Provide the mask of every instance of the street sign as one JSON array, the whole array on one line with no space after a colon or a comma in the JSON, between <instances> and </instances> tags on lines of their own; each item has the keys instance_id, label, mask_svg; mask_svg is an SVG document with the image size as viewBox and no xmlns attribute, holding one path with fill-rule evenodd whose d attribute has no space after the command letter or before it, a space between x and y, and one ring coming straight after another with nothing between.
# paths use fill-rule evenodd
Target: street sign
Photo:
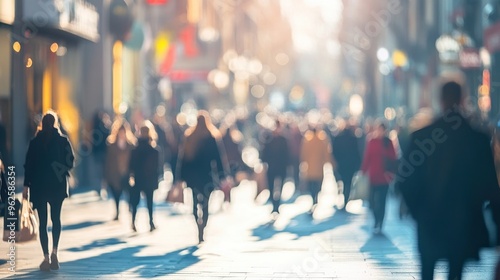
<instances>
[{"instance_id":1,"label":"street sign","mask_svg":"<svg viewBox=\"0 0 500 280\"><path fill-rule=\"evenodd\" d=\"M460 64L462 68L469 69L480 68L482 65L482 61L478 50L473 48L469 48L465 49L462 49L459 54L459 58Z\"/></svg>"},{"instance_id":2,"label":"street sign","mask_svg":"<svg viewBox=\"0 0 500 280\"><path fill-rule=\"evenodd\" d=\"M165 0L146 0L147 4L152 5L162 5L167 3L169 1Z\"/></svg>"}]
</instances>

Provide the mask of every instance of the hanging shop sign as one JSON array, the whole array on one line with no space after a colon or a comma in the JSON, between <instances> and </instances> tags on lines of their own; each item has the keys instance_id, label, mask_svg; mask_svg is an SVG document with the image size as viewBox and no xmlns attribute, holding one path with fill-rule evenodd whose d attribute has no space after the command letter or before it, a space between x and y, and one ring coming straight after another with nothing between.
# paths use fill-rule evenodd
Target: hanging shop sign
<instances>
[{"instance_id":1,"label":"hanging shop sign","mask_svg":"<svg viewBox=\"0 0 500 280\"><path fill-rule=\"evenodd\" d=\"M80 35L94 41L99 39L98 25L99 19L99 15L94 5L84 0L66 0L60 10L59 25L61 29L72 33Z\"/></svg>"},{"instance_id":2,"label":"hanging shop sign","mask_svg":"<svg viewBox=\"0 0 500 280\"><path fill-rule=\"evenodd\" d=\"M23 7L23 21L27 22L27 25L33 33L43 30L59 30L94 42L98 41L100 37L98 28L99 22L99 14L95 6L89 2L84 0L56 0L36 1L24 0Z\"/></svg>"},{"instance_id":3,"label":"hanging shop sign","mask_svg":"<svg viewBox=\"0 0 500 280\"><path fill-rule=\"evenodd\" d=\"M109 26L111 34L118 40L125 41L129 40L131 30L134 20L132 12L127 4L124 0L113 0L110 6Z\"/></svg>"},{"instance_id":4,"label":"hanging shop sign","mask_svg":"<svg viewBox=\"0 0 500 280\"><path fill-rule=\"evenodd\" d=\"M459 54L459 59L461 67L467 69L476 69L482 67L482 61L478 50L473 48L468 48L466 49L462 49Z\"/></svg>"}]
</instances>

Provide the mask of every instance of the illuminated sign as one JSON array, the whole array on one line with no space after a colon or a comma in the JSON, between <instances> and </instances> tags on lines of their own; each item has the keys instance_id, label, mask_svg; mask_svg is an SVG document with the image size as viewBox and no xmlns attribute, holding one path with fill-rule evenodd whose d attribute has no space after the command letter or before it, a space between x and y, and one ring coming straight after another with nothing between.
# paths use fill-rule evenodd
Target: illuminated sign
<instances>
[{"instance_id":1,"label":"illuminated sign","mask_svg":"<svg viewBox=\"0 0 500 280\"><path fill-rule=\"evenodd\" d=\"M162 5L167 3L169 1L165 0L146 0L147 4L152 5Z\"/></svg>"},{"instance_id":2,"label":"illuminated sign","mask_svg":"<svg viewBox=\"0 0 500 280\"><path fill-rule=\"evenodd\" d=\"M482 67L482 62L481 58L477 49L467 48L469 49L464 49L460 51L459 56L460 64L462 68L470 69L473 68L478 68Z\"/></svg>"},{"instance_id":3,"label":"illuminated sign","mask_svg":"<svg viewBox=\"0 0 500 280\"><path fill-rule=\"evenodd\" d=\"M84 0L50 0L38 1L24 0L22 15L22 19L33 33L36 33L40 30L51 30L55 29L63 31L94 42L99 40L99 14L95 6L89 2Z\"/></svg>"},{"instance_id":4,"label":"illuminated sign","mask_svg":"<svg viewBox=\"0 0 500 280\"><path fill-rule=\"evenodd\" d=\"M99 39L98 25L99 21L99 15L94 5L84 0L59 0L58 9L60 13L59 20L59 25L61 29L80 35L82 35L90 39L95 41Z\"/></svg>"},{"instance_id":5,"label":"illuminated sign","mask_svg":"<svg viewBox=\"0 0 500 280\"><path fill-rule=\"evenodd\" d=\"M15 17L15 0L0 0L0 22L8 24L13 24Z\"/></svg>"}]
</instances>

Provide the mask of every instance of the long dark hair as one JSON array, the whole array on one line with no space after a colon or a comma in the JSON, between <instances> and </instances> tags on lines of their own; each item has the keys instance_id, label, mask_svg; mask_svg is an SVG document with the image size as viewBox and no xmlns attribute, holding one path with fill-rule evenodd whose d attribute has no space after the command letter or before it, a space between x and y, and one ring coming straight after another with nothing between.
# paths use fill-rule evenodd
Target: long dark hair
<instances>
[{"instance_id":1,"label":"long dark hair","mask_svg":"<svg viewBox=\"0 0 500 280\"><path fill-rule=\"evenodd\" d=\"M36 136L41 138L44 145L48 145L48 144L53 137L57 135L59 136L62 135L62 134L59 127L59 123L57 115L54 111L49 110L43 117L41 122L41 126L38 130Z\"/></svg>"},{"instance_id":2,"label":"long dark hair","mask_svg":"<svg viewBox=\"0 0 500 280\"><path fill-rule=\"evenodd\" d=\"M210 117L209 113L206 111L200 111L197 118L197 122L196 126L191 128L186 131L185 136L184 157L188 159L192 159L198 151L199 147L200 141L206 137L212 137L218 140L222 138L219 131L213 124Z\"/></svg>"}]
</instances>

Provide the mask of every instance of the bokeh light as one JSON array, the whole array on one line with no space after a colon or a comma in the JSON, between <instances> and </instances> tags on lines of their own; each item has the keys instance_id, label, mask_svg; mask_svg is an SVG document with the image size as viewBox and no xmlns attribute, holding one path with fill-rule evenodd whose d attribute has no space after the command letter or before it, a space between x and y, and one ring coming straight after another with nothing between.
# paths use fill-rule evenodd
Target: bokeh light
<instances>
[{"instance_id":1,"label":"bokeh light","mask_svg":"<svg viewBox=\"0 0 500 280\"><path fill-rule=\"evenodd\" d=\"M384 116L387 120L391 121L395 119L396 117L396 111L395 109L391 107L387 107L384 111Z\"/></svg>"},{"instance_id":2,"label":"bokeh light","mask_svg":"<svg viewBox=\"0 0 500 280\"><path fill-rule=\"evenodd\" d=\"M284 53L278 53L275 58L276 61L279 65L284 66L288 64L290 59L288 55Z\"/></svg>"},{"instance_id":3,"label":"bokeh light","mask_svg":"<svg viewBox=\"0 0 500 280\"><path fill-rule=\"evenodd\" d=\"M385 48L379 48L377 52L377 59L381 62L385 62L389 59L390 55L388 50Z\"/></svg>"},{"instance_id":4,"label":"bokeh light","mask_svg":"<svg viewBox=\"0 0 500 280\"><path fill-rule=\"evenodd\" d=\"M351 96L349 103L349 110L350 114L356 117L360 116L363 112L364 108L363 102L363 98L358 94L353 94L355 95Z\"/></svg>"},{"instance_id":5,"label":"bokeh light","mask_svg":"<svg viewBox=\"0 0 500 280\"><path fill-rule=\"evenodd\" d=\"M27 68L31 68L33 63L32 59L31 58L27 58L26 66Z\"/></svg>"},{"instance_id":6,"label":"bokeh light","mask_svg":"<svg viewBox=\"0 0 500 280\"><path fill-rule=\"evenodd\" d=\"M50 49L52 53L56 53L58 51L59 47L60 46L56 43L53 43L50 47Z\"/></svg>"},{"instance_id":7,"label":"bokeh light","mask_svg":"<svg viewBox=\"0 0 500 280\"><path fill-rule=\"evenodd\" d=\"M18 53L21 51L21 44L17 41L13 43L13 50Z\"/></svg>"},{"instance_id":8,"label":"bokeh light","mask_svg":"<svg viewBox=\"0 0 500 280\"><path fill-rule=\"evenodd\" d=\"M263 97L265 94L265 88L261 85L254 85L253 87L252 85L251 92L252 96L259 99Z\"/></svg>"}]
</instances>

